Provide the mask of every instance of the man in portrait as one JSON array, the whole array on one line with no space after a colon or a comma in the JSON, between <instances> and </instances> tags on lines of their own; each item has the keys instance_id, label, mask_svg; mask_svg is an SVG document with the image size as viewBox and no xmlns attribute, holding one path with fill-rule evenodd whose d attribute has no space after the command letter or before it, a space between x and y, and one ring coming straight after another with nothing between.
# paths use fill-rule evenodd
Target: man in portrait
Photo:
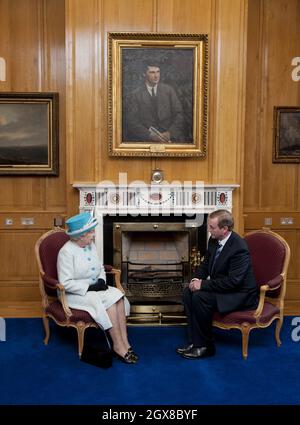
<instances>
[{"instance_id":1,"label":"man in portrait","mask_svg":"<svg viewBox=\"0 0 300 425\"><path fill-rule=\"evenodd\" d=\"M188 141L188 136L185 130L185 118L182 104L175 90L171 85L161 82L161 67L159 63L149 61L144 64L143 75L143 82L124 99L123 106L123 141L126 142L183 143Z\"/></svg>"}]
</instances>

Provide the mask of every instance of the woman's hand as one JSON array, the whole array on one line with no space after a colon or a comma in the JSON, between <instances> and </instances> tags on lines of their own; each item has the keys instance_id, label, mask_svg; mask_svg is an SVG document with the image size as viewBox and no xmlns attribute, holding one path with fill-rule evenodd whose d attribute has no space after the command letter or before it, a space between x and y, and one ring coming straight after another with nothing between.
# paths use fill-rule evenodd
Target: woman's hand
<instances>
[{"instance_id":1,"label":"woman's hand","mask_svg":"<svg viewBox=\"0 0 300 425\"><path fill-rule=\"evenodd\" d=\"M108 287L103 279L99 278L97 283L93 284L89 286L88 291L94 291L96 292L106 290L108 289Z\"/></svg>"}]
</instances>

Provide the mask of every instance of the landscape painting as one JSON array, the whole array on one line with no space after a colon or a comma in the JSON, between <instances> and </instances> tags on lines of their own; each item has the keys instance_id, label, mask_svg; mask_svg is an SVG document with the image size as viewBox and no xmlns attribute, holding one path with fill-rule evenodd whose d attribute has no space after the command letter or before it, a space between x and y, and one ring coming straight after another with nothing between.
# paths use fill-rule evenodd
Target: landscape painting
<instances>
[{"instance_id":1,"label":"landscape painting","mask_svg":"<svg viewBox=\"0 0 300 425\"><path fill-rule=\"evenodd\" d=\"M43 174L58 175L58 93L0 93L0 174Z\"/></svg>"}]
</instances>

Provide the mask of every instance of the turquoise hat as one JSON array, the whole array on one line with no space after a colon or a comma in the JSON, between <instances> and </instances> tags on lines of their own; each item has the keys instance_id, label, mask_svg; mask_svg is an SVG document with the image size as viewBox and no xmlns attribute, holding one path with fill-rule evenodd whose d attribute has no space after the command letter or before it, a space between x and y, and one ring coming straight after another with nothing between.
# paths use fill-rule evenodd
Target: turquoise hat
<instances>
[{"instance_id":1,"label":"turquoise hat","mask_svg":"<svg viewBox=\"0 0 300 425\"><path fill-rule=\"evenodd\" d=\"M93 229L98 223L97 219L92 217L89 212L85 212L78 214L70 218L66 221L66 226L67 224L68 228L66 232L69 236L80 236L85 233Z\"/></svg>"}]
</instances>

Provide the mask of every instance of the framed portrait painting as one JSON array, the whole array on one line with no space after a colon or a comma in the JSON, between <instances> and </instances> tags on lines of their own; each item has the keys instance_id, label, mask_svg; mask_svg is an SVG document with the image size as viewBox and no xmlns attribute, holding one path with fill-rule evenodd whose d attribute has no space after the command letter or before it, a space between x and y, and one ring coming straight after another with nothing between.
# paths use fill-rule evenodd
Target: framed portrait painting
<instances>
[{"instance_id":1,"label":"framed portrait painting","mask_svg":"<svg viewBox=\"0 0 300 425\"><path fill-rule=\"evenodd\" d=\"M0 92L0 175L49 175L58 176L58 165L58 93L8 93Z\"/></svg>"},{"instance_id":2,"label":"framed portrait painting","mask_svg":"<svg viewBox=\"0 0 300 425\"><path fill-rule=\"evenodd\" d=\"M273 160L274 163L300 163L300 107L288 107L274 106L274 121Z\"/></svg>"},{"instance_id":3,"label":"framed portrait painting","mask_svg":"<svg viewBox=\"0 0 300 425\"><path fill-rule=\"evenodd\" d=\"M139 33L108 33L108 49L109 53L108 68L109 83L108 90L109 107L108 118L109 154L113 156L167 156L206 157L207 139L208 45L208 36L204 34L169 34Z\"/></svg>"}]
</instances>

